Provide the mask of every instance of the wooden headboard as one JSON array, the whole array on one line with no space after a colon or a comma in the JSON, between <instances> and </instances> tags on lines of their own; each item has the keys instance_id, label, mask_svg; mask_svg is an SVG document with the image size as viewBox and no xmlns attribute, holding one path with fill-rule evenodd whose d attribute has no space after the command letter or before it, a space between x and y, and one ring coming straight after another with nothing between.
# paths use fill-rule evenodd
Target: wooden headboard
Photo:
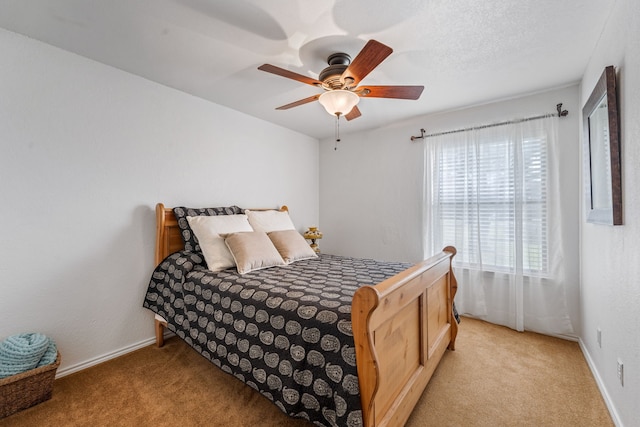
<instances>
[{"instance_id":1,"label":"wooden headboard","mask_svg":"<svg viewBox=\"0 0 640 427\"><path fill-rule=\"evenodd\" d=\"M173 253L184 249L184 243L177 220L173 212L173 208L167 208L161 203L156 204L156 235L155 258L155 265L157 265L169 255ZM283 206L277 210L288 212L288 206ZM263 208L253 209L250 210L273 210L269 208Z\"/></svg>"}]
</instances>

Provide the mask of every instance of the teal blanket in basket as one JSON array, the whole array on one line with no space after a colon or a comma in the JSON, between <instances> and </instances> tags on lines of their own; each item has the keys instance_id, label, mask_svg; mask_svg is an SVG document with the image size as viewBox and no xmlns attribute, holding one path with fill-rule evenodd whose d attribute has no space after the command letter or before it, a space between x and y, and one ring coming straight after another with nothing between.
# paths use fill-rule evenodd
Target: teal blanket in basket
<instances>
[{"instance_id":1,"label":"teal blanket in basket","mask_svg":"<svg viewBox=\"0 0 640 427\"><path fill-rule=\"evenodd\" d=\"M57 348L55 342L51 339L40 333L26 333L10 336L0 343L0 379L21 373L38 367L47 365L55 362L57 355Z\"/></svg>"}]
</instances>

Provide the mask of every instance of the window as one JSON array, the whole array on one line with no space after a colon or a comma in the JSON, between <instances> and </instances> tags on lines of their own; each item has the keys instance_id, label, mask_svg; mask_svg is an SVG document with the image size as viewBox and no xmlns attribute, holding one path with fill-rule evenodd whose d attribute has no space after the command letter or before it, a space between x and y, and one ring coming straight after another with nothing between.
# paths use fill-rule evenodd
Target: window
<instances>
[{"instance_id":1,"label":"window","mask_svg":"<svg viewBox=\"0 0 640 427\"><path fill-rule=\"evenodd\" d=\"M560 197L560 144L557 131L558 116L537 118L430 136L425 142L424 234L425 257L438 252L445 246L454 246L458 251L453 261L458 282L458 290L455 299L458 312L522 331L526 329L553 334L574 334L568 312L566 298L567 287L577 282L577 277L567 278L566 263L575 253L575 246L570 248L564 240L567 224L577 220L564 210L568 203Z\"/></svg>"},{"instance_id":2,"label":"window","mask_svg":"<svg viewBox=\"0 0 640 427\"><path fill-rule=\"evenodd\" d=\"M433 202L439 205L432 208L434 224L440 227L442 242L455 244L458 249L457 265L489 271L513 273L519 271L526 275L546 276L548 270L547 201L547 142L544 136L529 137L518 140L503 136L498 137L489 132L471 143L465 138L451 139L440 146L440 155L436 157L437 166Z\"/></svg>"}]
</instances>

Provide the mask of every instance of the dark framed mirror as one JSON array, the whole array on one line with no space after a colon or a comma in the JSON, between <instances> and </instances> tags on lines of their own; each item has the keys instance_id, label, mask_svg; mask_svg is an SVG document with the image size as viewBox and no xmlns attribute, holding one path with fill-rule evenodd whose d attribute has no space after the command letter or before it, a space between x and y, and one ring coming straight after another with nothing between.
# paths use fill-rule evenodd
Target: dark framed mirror
<instances>
[{"instance_id":1,"label":"dark framed mirror","mask_svg":"<svg viewBox=\"0 0 640 427\"><path fill-rule=\"evenodd\" d=\"M622 213L621 163L620 148L620 129L616 90L616 78L614 66L606 67L583 109L584 141L584 173L587 174L585 181L585 199L587 211L587 222L601 224L622 225Z\"/></svg>"}]
</instances>

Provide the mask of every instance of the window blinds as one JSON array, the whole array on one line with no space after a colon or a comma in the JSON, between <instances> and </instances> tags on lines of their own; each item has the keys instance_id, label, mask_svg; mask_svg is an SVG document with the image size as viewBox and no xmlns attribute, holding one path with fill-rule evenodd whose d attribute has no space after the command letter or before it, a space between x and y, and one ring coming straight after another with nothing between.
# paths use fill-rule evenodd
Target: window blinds
<instances>
[{"instance_id":1,"label":"window blinds","mask_svg":"<svg viewBox=\"0 0 640 427\"><path fill-rule=\"evenodd\" d=\"M512 273L519 271L532 275L546 275L548 270L547 219L547 161L546 138L542 135L529 136L523 139L500 137L496 139L491 138L492 132L485 132L490 135L482 135L473 143L452 135L448 137L449 141L443 144L438 159L436 196L433 201L439 206L431 211L436 213L435 223L441 225L442 242L460 242L457 258L459 265L491 271Z\"/></svg>"}]
</instances>

